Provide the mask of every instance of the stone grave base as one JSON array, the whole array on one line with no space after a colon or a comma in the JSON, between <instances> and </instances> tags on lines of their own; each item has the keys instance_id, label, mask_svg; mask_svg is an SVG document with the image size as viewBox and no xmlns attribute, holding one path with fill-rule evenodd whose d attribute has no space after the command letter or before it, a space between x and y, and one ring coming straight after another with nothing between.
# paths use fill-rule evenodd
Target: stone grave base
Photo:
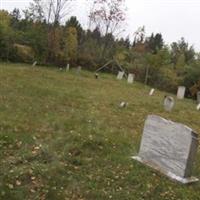
<instances>
[{"instance_id":1,"label":"stone grave base","mask_svg":"<svg viewBox=\"0 0 200 200\"><path fill-rule=\"evenodd\" d=\"M194 177L185 178L178 176L173 173L164 171L154 164L146 161L145 160L138 156L133 156L132 159L133 159L140 162L140 163L145 164L145 165L150 167L162 173L171 179L181 183L183 184L187 184L194 183L199 181L199 179Z\"/></svg>"}]
</instances>

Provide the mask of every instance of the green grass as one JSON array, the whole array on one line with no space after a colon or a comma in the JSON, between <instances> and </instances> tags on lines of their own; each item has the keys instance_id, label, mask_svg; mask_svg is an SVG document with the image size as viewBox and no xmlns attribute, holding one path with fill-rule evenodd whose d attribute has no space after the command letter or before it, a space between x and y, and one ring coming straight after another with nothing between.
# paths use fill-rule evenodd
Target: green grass
<instances>
[{"instance_id":1,"label":"green grass","mask_svg":"<svg viewBox=\"0 0 200 200\"><path fill-rule=\"evenodd\" d=\"M110 199L119 200L157 200L167 200L171 199L178 200L195 200L200 199L200 183L184 186L170 180L159 173L131 159L132 156L137 154L139 148L144 122L148 114L155 114L187 125L200 133L200 113L196 111L196 104L193 100L176 101L176 108L170 113L164 112L162 104L165 93L156 91L154 96L148 97L149 88L141 84L128 85L125 81L117 81L115 76L101 74L99 80L95 80L93 73L84 71L78 76L75 71L61 72L56 69L50 69L42 67L33 68L27 65L0 64L0 199L7 200L94 200L105 200ZM200 169L200 153L198 152L193 174L199 177ZM128 108L120 109L119 105L122 100L129 103Z\"/></svg>"}]
</instances>

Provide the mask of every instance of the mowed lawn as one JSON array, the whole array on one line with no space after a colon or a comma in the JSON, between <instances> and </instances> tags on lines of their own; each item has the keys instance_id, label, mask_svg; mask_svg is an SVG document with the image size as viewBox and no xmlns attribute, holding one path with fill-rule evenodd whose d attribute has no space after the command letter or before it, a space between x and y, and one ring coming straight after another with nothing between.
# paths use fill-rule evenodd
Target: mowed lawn
<instances>
[{"instance_id":1,"label":"mowed lawn","mask_svg":"<svg viewBox=\"0 0 200 200\"><path fill-rule=\"evenodd\" d=\"M5 200L103 200L111 199L119 200L170 200L200 200L200 182L185 186L170 180L159 173L131 159L131 156L137 155L139 148L144 122L148 114L155 114L177 122L183 123L200 133L200 112L196 111L196 102L189 100L176 100L176 106L172 113L165 112L163 108L163 98L166 93L157 91L153 97L148 96L149 88L137 82L130 86L125 80L117 81L115 76L100 73L100 78L96 80L93 73L84 71L79 75L73 70L69 72L61 71L55 68L35 67L19 64L0 64L0 199ZM200 178L200 152L198 152L193 174ZM119 108L120 101L125 101L129 103L127 108Z\"/></svg>"}]
</instances>

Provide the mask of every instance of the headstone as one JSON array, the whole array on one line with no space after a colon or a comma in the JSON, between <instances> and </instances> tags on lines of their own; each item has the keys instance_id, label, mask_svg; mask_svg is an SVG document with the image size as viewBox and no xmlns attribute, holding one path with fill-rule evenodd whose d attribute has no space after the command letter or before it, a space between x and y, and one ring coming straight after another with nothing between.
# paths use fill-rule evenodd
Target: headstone
<instances>
[{"instance_id":1,"label":"headstone","mask_svg":"<svg viewBox=\"0 0 200 200\"><path fill-rule=\"evenodd\" d=\"M177 98L180 99L184 99L185 94L185 90L186 90L185 86L179 86L178 89L177 94Z\"/></svg>"},{"instance_id":2,"label":"headstone","mask_svg":"<svg viewBox=\"0 0 200 200\"><path fill-rule=\"evenodd\" d=\"M97 73L95 73L95 79L98 79L99 78L99 74Z\"/></svg>"},{"instance_id":3,"label":"headstone","mask_svg":"<svg viewBox=\"0 0 200 200\"><path fill-rule=\"evenodd\" d=\"M124 72L123 71L119 71L118 74L117 78L118 80L122 80L123 76L124 76Z\"/></svg>"},{"instance_id":4,"label":"headstone","mask_svg":"<svg viewBox=\"0 0 200 200\"><path fill-rule=\"evenodd\" d=\"M152 96L154 94L155 90L156 89L152 88L149 93L149 96Z\"/></svg>"},{"instance_id":5,"label":"headstone","mask_svg":"<svg viewBox=\"0 0 200 200\"><path fill-rule=\"evenodd\" d=\"M200 105L200 91L198 92L197 93L197 101Z\"/></svg>"},{"instance_id":6,"label":"headstone","mask_svg":"<svg viewBox=\"0 0 200 200\"><path fill-rule=\"evenodd\" d=\"M79 65L77 68L77 74L81 74L80 73L82 69L81 65L80 67Z\"/></svg>"},{"instance_id":7,"label":"headstone","mask_svg":"<svg viewBox=\"0 0 200 200\"><path fill-rule=\"evenodd\" d=\"M126 102L121 102L120 104L120 108L124 108L128 106L128 103Z\"/></svg>"},{"instance_id":8,"label":"headstone","mask_svg":"<svg viewBox=\"0 0 200 200\"><path fill-rule=\"evenodd\" d=\"M169 177L184 184L198 181L198 179L194 177L191 177L191 172L194 159L197 151L198 143L198 136L193 130L186 126L182 124L176 123L165 119L155 115L149 115L145 123L141 144L138 156L133 158L138 161L147 165L163 173Z\"/></svg>"},{"instance_id":9,"label":"headstone","mask_svg":"<svg viewBox=\"0 0 200 200\"><path fill-rule=\"evenodd\" d=\"M134 80L135 75L134 74L130 74L129 73L127 82L131 84L135 81Z\"/></svg>"},{"instance_id":10,"label":"headstone","mask_svg":"<svg viewBox=\"0 0 200 200\"><path fill-rule=\"evenodd\" d=\"M37 64L37 61L35 61L32 65L34 68Z\"/></svg>"},{"instance_id":11,"label":"headstone","mask_svg":"<svg viewBox=\"0 0 200 200\"><path fill-rule=\"evenodd\" d=\"M70 67L69 63L68 65L67 63L66 70L67 71L69 71Z\"/></svg>"},{"instance_id":12,"label":"headstone","mask_svg":"<svg viewBox=\"0 0 200 200\"><path fill-rule=\"evenodd\" d=\"M200 102L197 106L197 110L200 110Z\"/></svg>"},{"instance_id":13,"label":"headstone","mask_svg":"<svg viewBox=\"0 0 200 200\"><path fill-rule=\"evenodd\" d=\"M169 112L172 111L173 108L175 104L174 98L170 96L165 96L164 101L164 109Z\"/></svg>"}]
</instances>

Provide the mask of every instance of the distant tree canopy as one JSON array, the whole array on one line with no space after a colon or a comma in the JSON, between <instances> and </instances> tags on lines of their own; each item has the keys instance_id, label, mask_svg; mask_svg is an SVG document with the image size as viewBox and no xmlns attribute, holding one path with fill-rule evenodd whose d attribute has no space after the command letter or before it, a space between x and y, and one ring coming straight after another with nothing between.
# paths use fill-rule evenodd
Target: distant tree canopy
<instances>
[{"instance_id":1,"label":"distant tree canopy","mask_svg":"<svg viewBox=\"0 0 200 200\"><path fill-rule=\"evenodd\" d=\"M156 54L161 48L162 50L162 48L164 44L164 42L161 34L157 34L154 36L153 32L151 36L150 37L150 38L147 39L147 42L149 50L154 54Z\"/></svg>"},{"instance_id":2,"label":"distant tree canopy","mask_svg":"<svg viewBox=\"0 0 200 200\"><path fill-rule=\"evenodd\" d=\"M179 84L184 85L188 88L192 88L188 94L195 96L195 92L199 90L200 72L200 55L194 50L193 46L189 45L183 37L178 41L174 42L170 45L166 45L161 33L153 33L149 36L146 36L145 27L141 27L133 34L133 42L131 37L122 38L116 37L116 32L123 23L125 19L125 11L123 7L124 0L94 1L94 6L90 13L89 19L92 24L91 29L84 30L77 18L69 15L71 0L34 0L30 7L22 12L17 9L10 13L0 9L0 61L25 62L31 63L36 60L42 65L54 65L64 67L69 63L73 66L81 65L87 69L95 71L97 68L114 59L128 71L136 74L136 79L138 80L167 91L175 92ZM67 13L69 17L64 22L63 18ZM111 69L113 64L110 64ZM101 5L101 7L96 6Z\"/></svg>"}]
</instances>

